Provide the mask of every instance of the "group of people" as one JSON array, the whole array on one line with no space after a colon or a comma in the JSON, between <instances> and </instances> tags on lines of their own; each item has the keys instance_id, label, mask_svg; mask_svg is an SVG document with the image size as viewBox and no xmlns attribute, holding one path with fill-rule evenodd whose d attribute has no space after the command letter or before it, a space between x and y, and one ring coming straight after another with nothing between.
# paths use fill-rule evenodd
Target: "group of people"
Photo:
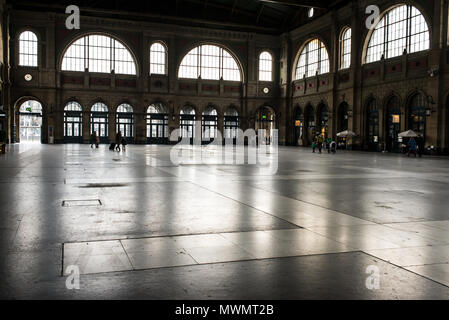
<instances>
[{"instance_id":1,"label":"group of people","mask_svg":"<svg viewBox=\"0 0 449 320\"><path fill-rule=\"evenodd\" d=\"M337 143L329 137L325 139L323 137L321 134L317 134L319 135L316 135L312 143L312 150L315 154L317 147L320 154L322 153L323 148L329 152L327 153L336 153L337 145Z\"/></svg>"},{"instance_id":2,"label":"group of people","mask_svg":"<svg viewBox=\"0 0 449 320\"><path fill-rule=\"evenodd\" d=\"M109 150L114 150L121 151L120 146L122 145L125 152L127 143L125 137L122 137L121 131L120 131L116 134L115 143L111 143ZM92 148L93 148L94 144L97 149L99 146L100 141L100 137L98 136L96 131L94 131L91 135L90 139L91 147Z\"/></svg>"}]
</instances>

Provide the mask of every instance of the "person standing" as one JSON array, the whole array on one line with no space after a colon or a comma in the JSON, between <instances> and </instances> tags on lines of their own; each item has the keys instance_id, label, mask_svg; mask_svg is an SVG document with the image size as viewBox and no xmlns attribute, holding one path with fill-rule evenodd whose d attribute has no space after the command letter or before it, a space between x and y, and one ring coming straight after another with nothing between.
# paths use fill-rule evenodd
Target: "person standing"
<instances>
[{"instance_id":1,"label":"person standing","mask_svg":"<svg viewBox=\"0 0 449 320\"><path fill-rule=\"evenodd\" d=\"M420 158L421 158L423 153L424 153L424 137L422 136L418 136L417 139L417 151Z\"/></svg>"},{"instance_id":2,"label":"person standing","mask_svg":"<svg viewBox=\"0 0 449 320\"><path fill-rule=\"evenodd\" d=\"M95 131L91 134L90 139L90 145L91 143L90 147L93 148L93 145L96 145L96 131Z\"/></svg>"},{"instance_id":3,"label":"person standing","mask_svg":"<svg viewBox=\"0 0 449 320\"><path fill-rule=\"evenodd\" d=\"M319 154L321 154L322 153L323 143L324 140L322 136L320 135L318 135L317 140L317 148L318 146Z\"/></svg>"},{"instance_id":4,"label":"person standing","mask_svg":"<svg viewBox=\"0 0 449 320\"><path fill-rule=\"evenodd\" d=\"M415 139L413 137L411 138L410 139L408 143L408 158L410 155L410 153L413 153L415 156L416 159L417 151L416 153L417 148L417 144Z\"/></svg>"},{"instance_id":5,"label":"person standing","mask_svg":"<svg viewBox=\"0 0 449 320\"><path fill-rule=\"evenodd\" d=\"M333 140L329 137L327 138L326 139L326 148L329 154L331 152L330 147L331 144Z\"/></svg>"}]
</instances>

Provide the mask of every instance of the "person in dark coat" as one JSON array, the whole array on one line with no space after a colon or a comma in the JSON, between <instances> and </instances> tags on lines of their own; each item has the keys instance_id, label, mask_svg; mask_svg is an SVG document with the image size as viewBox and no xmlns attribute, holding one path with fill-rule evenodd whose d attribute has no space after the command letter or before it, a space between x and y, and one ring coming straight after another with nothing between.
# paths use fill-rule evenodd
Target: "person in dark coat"
<instances>
[{"instance_id":1,"label":"person in dark coat","mask_svg":"<svg viewBox=\"0 0 449 320\"><path fill-rule=\"evenodd\" d=\"M121 139L122 148L123 146L123 151L126 151L126 146L127 144L126 139L127 138L123 137Z\"/></svg>"},{"instance_id":2,"label":"person in dark coat","mask_svg":"<svg viewBox=\"0 0 449 320\"><path fill-rule=\"evenodd\" d=\"M115 143L116 143L115 149L118 151L120 151L120 146L122 138L121 131L119 131L116 135Z\"/></svg>"},{"instance_id":3,"label":"person in dark coat","mask_svg":"<svg viewBox=\"0 0 449 320\"><path fill-rule=\"evenodd\" d=\"M98 140L100 139L98 139L96 131L94 131L91 135L90 139L91 147L92 149L94 144L97 149L98 147Z\"/></svg>"},{"instance_id":4,"label":"person in dark coat","mask_svg":"<svg viewBox=\"0 0 449 320\"><path fill-rule=\"evenodd\" d=\"M420 136L418 136L417 139L417 150L419 157L423 157L422 156L424 152L424 137Z\"/></svg>"},{"instance_id":5,"label":"person in dark coat","mask_svg":"<svg viewBox=\"0 0 449 320\"><path fill-rule=\"evenodd\" d=\"M417 144L414 138L413 137L409 139L408 146L408 158L412 152L413 153L416 159L417 151L416 153L417 148Z\"/></svg>"}]
</instances>

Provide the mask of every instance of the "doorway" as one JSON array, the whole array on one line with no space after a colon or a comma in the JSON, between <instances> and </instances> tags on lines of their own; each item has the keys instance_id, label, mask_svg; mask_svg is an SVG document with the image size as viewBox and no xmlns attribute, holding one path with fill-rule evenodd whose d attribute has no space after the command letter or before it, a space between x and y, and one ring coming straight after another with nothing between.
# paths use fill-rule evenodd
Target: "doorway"
<instances>
[{"instance_id":1,"label":"doorway","mask_svg":"<svg viewBox=\"0 0 449 320\"><path fill-rule=\"evenodd\" d=\"M20 143L41 143L42 127L42 107L41 103L35 100L28 100L21 105L19 109L19 127Z\"/></svg>"}]
</instances>

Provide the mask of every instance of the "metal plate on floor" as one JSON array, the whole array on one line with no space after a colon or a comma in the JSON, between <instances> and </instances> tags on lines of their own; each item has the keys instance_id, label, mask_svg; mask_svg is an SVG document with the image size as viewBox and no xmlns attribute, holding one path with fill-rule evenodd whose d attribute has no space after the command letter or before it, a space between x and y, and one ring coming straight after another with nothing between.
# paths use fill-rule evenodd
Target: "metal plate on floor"
<instances>
[{"instance_id":1,"label":"metal plate on floor","mask_svg":"<svg viewBox=\"0 0 449 320\"><path fill-rule=\"evenodd\" d=\"M62 206L65 207L87 206L101 206L102 204L102 202L98 199L90 199L86 200L63 200L62 202Z\"/></svg>"}]
</instances>

